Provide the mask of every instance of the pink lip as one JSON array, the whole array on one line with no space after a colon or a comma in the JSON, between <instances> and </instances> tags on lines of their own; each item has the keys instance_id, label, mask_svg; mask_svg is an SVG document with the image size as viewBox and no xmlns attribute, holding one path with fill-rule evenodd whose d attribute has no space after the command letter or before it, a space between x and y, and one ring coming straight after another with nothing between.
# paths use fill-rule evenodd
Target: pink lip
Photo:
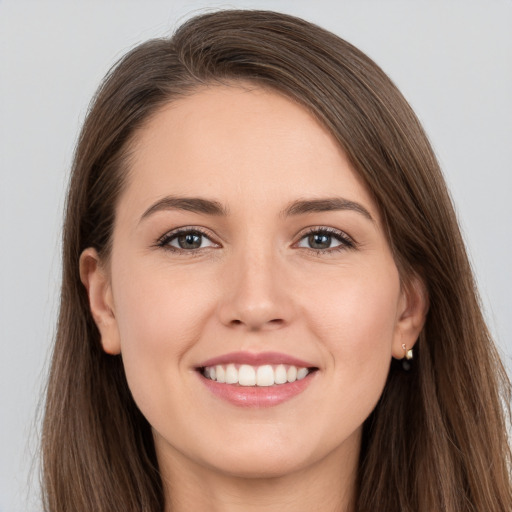
<instances>
[{"instance_id":1,"label":"pink lip","mask_svg":"<svg viewBox=\"0 0 512 512\"><path fill-rule=\"evenodd\" d=\"M294 382L265 387L251 386L243 386L221 383L205 378L199 370L197 374L205 386L216 396L236 406L243 407L259 408L275 406L293 398L303 392L313 380L317 372L310 373L303 379ZM278 364L291 365L303 368L314 368L315 364L282 353L270 352L253 353L249 352L233 352L209 359L200 364L197 369L213 366L233 363L238 365L247 364L253 366L268 364L276 365Z\"/></svg>"},{"instance_id":2,"label":"pink lip","mask_svg":"<svg viewBox=\"0 0 512 512\"><path fill-rule=\"evenodd\" d=\"M262 352L258 353L242 352L234 352L212 358L198 365L199 368L231 363L238 364L247 364L253 366L257 366L267 364L277 365L278 364L291 365L299 367L308 368L316 366L310 363L285 354L274 352Z\"/></svg>"},{"instance_id":3,"label":"pink lip","mask_svg":"<svg viewBox=\"0 0 512 512\"><path fill-rule=\"evenodd\" d=\"M263 408L276 406L295 397L304 391L313 381L318 372L310 373L304 378L295 382L266 387L248 387L221 383L205 378L199 371L197 374L200 379L207 388L216 396L238 407L257 408Z\"/></svg>"}]
</instances>

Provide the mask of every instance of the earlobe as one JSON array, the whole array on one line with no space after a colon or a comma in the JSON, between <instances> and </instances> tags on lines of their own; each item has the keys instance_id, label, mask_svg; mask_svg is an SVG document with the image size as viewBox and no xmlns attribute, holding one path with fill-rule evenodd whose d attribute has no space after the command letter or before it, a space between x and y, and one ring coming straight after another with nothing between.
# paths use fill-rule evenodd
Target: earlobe
<instances>
[{"instance_id":1,"label":"earlobe","mask_svg":"<svg viewBox=\"0 0 512 512\"><path fill-rule=\"evenodd\" d=\"M406 357L415 344L425 323L429 305L428 294L424 282L417 276L413 276L403 287L398 314L395 336L392 349L392 354L394 358L399 359Z\"/></svg>"},{"instance_id":2,"label":"earlobe","mask_svg":"<svg viewBox=\"0 0 512 512\"><path fill-rule=\"evenodd\" d=\"M87 248L81 253L79 264L80 274L80 278L88 293L90 310L93 318L100 333L103 350L109 354L116 355L121 352L119 332L116 318L111 285L108 273L104 267L96 250L92 248Z\"/></svg>"}]
</instances>

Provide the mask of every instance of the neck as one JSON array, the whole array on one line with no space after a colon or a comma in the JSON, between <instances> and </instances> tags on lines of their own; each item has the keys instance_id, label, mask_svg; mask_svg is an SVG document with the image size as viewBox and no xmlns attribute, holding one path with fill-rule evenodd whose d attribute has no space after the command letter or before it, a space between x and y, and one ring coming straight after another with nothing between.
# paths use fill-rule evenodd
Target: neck
<instances>
[{"instance_id":1,"label":"neck","mask_svg":"<svg viewBox=\"0 0 512 512\"><path fill-rule=\"evenodd\" d=\"M353 445L349 450L340 448L323 459L289 474L270 477L243 477L217 472L211 468L196 464L177 452L171 457L159 458L166 497L166 505L165 512L183 512L193 510L215 512L309 512L313 510L321 510L325 512L354 512L354 507L360 443L358 438L357 447Z\"/></svg>"}]
</instances>

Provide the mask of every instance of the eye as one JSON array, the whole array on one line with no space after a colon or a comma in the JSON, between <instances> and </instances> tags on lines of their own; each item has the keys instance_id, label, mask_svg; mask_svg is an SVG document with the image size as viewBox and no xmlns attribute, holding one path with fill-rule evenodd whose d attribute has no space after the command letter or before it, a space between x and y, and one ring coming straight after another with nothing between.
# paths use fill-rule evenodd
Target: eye
<instances>
[{"instance_id":1,"label":"eye","mask_svg":"<svg viewBox=\"0 0 512 512\"><path fill-rule=\"evenodd\" d=\"M205 233L198 229L191 229L187 228L174 231L166 234L158 241L158 245L169 250L184 251L192 251L210 247L217 247L218 245L211 240Z\"/></svg>"},{"instance_id":2,"label":"eye","mask_svg":"<svg viewBox=\"0 0 512 512\"><path fill-rule=\"evenodd\" d=\"M319 252L331 252L355 247L354 241L347 235L341 231L330 228L313 228L304 235L301 238L296 247L300 247L313 250Z\"/></svg>"}]
</instances>

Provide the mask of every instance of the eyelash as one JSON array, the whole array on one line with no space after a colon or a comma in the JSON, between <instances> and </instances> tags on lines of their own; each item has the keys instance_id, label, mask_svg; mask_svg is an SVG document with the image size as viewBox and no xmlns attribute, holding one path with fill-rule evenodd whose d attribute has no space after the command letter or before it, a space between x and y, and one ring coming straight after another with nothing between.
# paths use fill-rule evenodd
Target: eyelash
<instances>
[{"instance_id":1,"label":"eyelash","mask_svg":"<svg viewBox=\"0 0 512 512\"><path fill-rule=\"evenodd\" d=\"M340 242L340 245L331 248L323 249L316 249L304 247L305 250L316 255L328 255L346 250L354 249L358 248L356 242L344 232L334 228L326 227L312 227L300 235L299 242L305 238L313 234L327 235Z\"/></svg>"},{"instance_id":2,"label":"eyelash","mask_svg":"<svg viewBox=\"0 0 512 512\"><path fill-rule=\"evenodd\" d=\"M312 227L300 235L299 242L305 238L313 234L326 235L332 237L341 244L333 248L321 249L317 249L305 247L301 248L315 255L327 255L345 250L356 249L357 245L355 241L344 232L333 228L325 227ZM197 255L207 248L189 249L176 248L170 245L170 242L174 240L179 236L185 234L199 234L214 243L209 234L201 228L192 226L177 229L167 233L158 239L155 245L166 250L177 253L185 254L192 257Z\"/></svg>"},{"instance_id":3,"label":"eyelash","mask_svg":"<svg viewBox=\"0 0 512 512\"><path fill-rule=\"evenodd\" d=\"M190 227L179 228L165 234L157 240L156 246L162 248L171 252L185 254L192 257L198 255L201 251L201 249L196 249L190 250L178 248L171 246L169 243L181 235L186 234L198 234L206 238L214 243L211 239L211 236L206 231L199 227L190 226Z\"/></svg>"}]
</instances>

